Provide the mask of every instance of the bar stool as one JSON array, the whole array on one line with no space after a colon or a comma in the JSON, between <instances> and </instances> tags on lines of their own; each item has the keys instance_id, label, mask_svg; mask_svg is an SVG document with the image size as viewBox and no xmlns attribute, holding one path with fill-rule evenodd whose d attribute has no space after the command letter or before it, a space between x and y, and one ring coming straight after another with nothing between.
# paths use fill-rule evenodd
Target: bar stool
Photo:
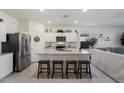
<instances>
[{"instance_id":1,"label":"bar stool","mask_svg":"<svg viewBox=\"0 0 124 93\"><path fill-rule=\"evenodd\" d=\"M73 60L66 60L66 78L68 78L68 74L70 73L74 73L75 74L77 79L78 79L77 64L77 61ZM73 65L73 67L69 68L69 64L70 66Z\"/></svg>"},{"instance_id":2,"label":"bar stool","mask_svg":"<svg viewBox=\"0 0 124 93\"><path fill-rule=\"evenodd\" d=\"M62 60L54 60L52 61L53 65L52 75L52 79L54 77L54 73L61 73L62 75L62 80L63 78L63 65L64 61ZM60 65L60 67L57 67L57 65ZM59 70L59 71L58 72L58 70Z\"/></svg>"},{"instance_id":3,"label":"bar stool","mask_svg":"<svg viewBox=\"0 0 124 93\"><path fill-rule=\"evenodd\" d=\"M82 73L88 73L90 77L91 78L92 78L90 65L91 62L87 60L79 60L78 67L78 71L80 75L80 80L82 77ZM85 65L85 68L82 68L82 65ZM84 70L86 71L81 71Z\"/></svg>"},{"instance_id":4,"label":"bar stool","mask_svg":"<svg viewBox=\"0 0 124 93\"><path fill-rule=\"evenodd\" d=\"M49 78L50 72L50 60L40 60L38 63L38 71L37 78L39 78L39 74L42 73L47 73L47 77ZM42 66L44 65L48 66L46 68ZM42 71L45 70L47 71Z\"/></svg>"}]
</instances>

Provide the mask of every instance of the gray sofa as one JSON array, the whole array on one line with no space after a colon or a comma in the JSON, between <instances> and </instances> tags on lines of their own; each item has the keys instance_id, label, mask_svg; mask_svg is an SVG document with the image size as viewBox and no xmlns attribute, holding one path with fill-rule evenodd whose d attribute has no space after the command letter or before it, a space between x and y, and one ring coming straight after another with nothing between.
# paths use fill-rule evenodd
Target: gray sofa
<instances>
[{"instance_id":1,"label":"gray sofa","mask_svg":"<svg viewBox=\"0 0 124 93\"><path fill-rule=\"evenodd\" d=\"M114 53L123 54L124 54L124 48L120 47L109 47L105 48L96 48L104 51L109 51Z\"/></svg>"}]
</instances>

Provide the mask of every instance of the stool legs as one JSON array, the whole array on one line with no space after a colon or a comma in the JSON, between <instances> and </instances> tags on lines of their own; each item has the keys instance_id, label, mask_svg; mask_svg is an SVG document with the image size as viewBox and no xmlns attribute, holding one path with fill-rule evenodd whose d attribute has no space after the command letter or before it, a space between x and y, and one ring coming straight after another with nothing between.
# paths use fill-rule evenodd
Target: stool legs
<instances>
[{"instance_id":1,"label":"stool legs","mask_svg":"<svg viewBox=\"0 0 124 93\"><path fill-rule=\"evenodd\" d=\"M59 68L56 68L54 63L53 62L53 67L52 76L52 80L53 78L55 73L57 73L54 71L58 69ZM61 69L60 67L59 70L60 70L62 71L58 73L61 73L62 77L62 80L64 78L63 71L63 63L60 63L62 64L58 64L61 65Z\"/></svg>"},{"instance_id":2,"label":"stool legs","mask_svg":"<svg viewBox=\"0 0 124 93\"><path fill-rule=\"evenodd\" d=\"M86 66L85 71L86 69L86 72L82 72L82 65L84 65L79 63L78 66L78 72L80 76L80 80L82 77L82 73L88 73L91 79L92 79L91 71L90 64L85 64Z\"/></svg>"},{"instance_id":3,"label":"stool legs","mask_svg":"<svg viewBox=\"0 0 124 93\"><path fill-rule=\"evenodd\" d=\"M80 74L80 80L82 77L82 64L79 64Z\"/></svg>"},{"instance_id":4,"label":"stool legs","mask_svg":"<svg viewBox=\"0 0 124 93\"><path fill-rule=\"evenodd\" d=\"M62 80L63 78L63 64L61 64L62 70Z\"/></svg>"},{"instance_id":5,"label":"stool legs","mask_svg":"<svg viewBox=\"0 0 124 93\"><path fill-rule=\"evenodd\" d=\"M47 69L47 76L49 79L50 71L50 64L47 64L48 68Z\"/></svg>"},{"instance_id":6,"label":"stool legs","mask_svg":"<svg viewBox=\"0 0 124 93\"><path fill-rule=\"evenodd\" d=\"M75 70L76 77L78 80L78 75L77 68L77 64L75 64L75 68L74 66Z\"/></svg>"},{"instance_id":7,"label":"stool legs","mask_svg":"<svg viewBox=\"0 0 124 93\"><path fill-rule=\"evenodd\" d=\"M39 72L40 68L40 64L38 64L38 69L37 78L38 80L39 76L40 70Z\"/></svg>"},{"instance_id":8,"label":"stool legs","mask_svg":"<svg viewBox=\"0 0 124 93\"><path fill-rule=\"evenodd\" d=\"M68 79L68 73L74 73L75 74L77 79L78 79L78 75L77 71L78 73L77 68L77 64L72 64L73 65L74 65L73 71L75 72L69 72L70 68L69 69L69 64L67 62L66 67L66 79ZM70 64L70 65L71 65L71 64Z\"/></svg>"},{"instance_id":9,"label":"stool legs","mask_svg":"<svg viewBox=\"0 0 124 93\"><path fill-rule=\"evenodd\" d=\"M88 68L89 64L86 64L86 73L88 73Z\"/></svg>"},{"instance_id":10,"label":"stool legs","mask_svg":"<svg viewBox=\"0 0 124 93\"><path fill-rule=\"evenodd\" d=\"M52 79L54 74L54 69L55 65L53 64L52 76Z\"/></svg>"},{"instance_id":11,"label":"stool legs","mask_svg":"<svg viewBox=\"0 0 124 93\"><path fill-rule=\"evenodd\" d=\"M92 79L91 70L90 63L89 65L89 74L91 79Z\"/></svg>"},{"instance_id":12,"label":"stool legs","mask_svg":"<svg viewBox=\"0 0 124 93\"><path fill-rule=\"evenodd\" d=\"M68 80L68 64L66 64L66 77Z\"/></svg>"},{"instance_id":13,"label":"stool legs","mask_svg":"<svg viewBox=\"0 0 124 93\"><path fill-rule=\"evenodd\" d=\"M42 73L47 73L47 77L49 78L50 72L50 63L46 62L45 64L44 60L42 64L42 62L40 63L38 63L38 68L37 79L39 79L39 74ZM41 65L46 64L47 66L47 68L43 68L43 66ZM47 71L44 72L42 71L43 69Z\"/></svg>"}]
</instances>

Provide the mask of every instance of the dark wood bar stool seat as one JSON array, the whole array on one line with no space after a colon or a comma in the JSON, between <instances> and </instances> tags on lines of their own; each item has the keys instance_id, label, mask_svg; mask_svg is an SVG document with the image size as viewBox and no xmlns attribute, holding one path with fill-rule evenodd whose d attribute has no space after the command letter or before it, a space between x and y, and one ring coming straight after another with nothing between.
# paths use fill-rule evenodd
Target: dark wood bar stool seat
<instances>
[{"instance_id":1,"label":"dark wood bar stool seat","mask_svg":"<svg viewBox=\"0 0 124 93\"><path fill-rule=\"evenodd\" d=\"M68 74L70 73L74 73L75 74L77 79L78 79L77 64L77 61L73 60L66 60L66 78L68 78ZM73 67L69 67L69 65L72 66L73 64Z\"/></svg>"},{"instance_id":2,"label":"dark wood bar stool seat","mask_svg":"<svg viewBox=\"0 0 124 93\"><path fill-rule=\"evenodd\" d=\"M38 63L38 71L37 78L39 78L39 74L42 73L47 73L47 77L49 78L50 72L50 60L40 60ZM45 65L46 65L46 67L42 67ZM44 72L44 70L45 70L45 71Z\"/></svg>"},{"instance_id":3,"label":"dark wood bar stool seat","mask_svg":"<svg viewBox=\"0 0 124 93\"><path fill-rule=\"evenodd\" d=\"M55 73L61 73L62 75L62 80L63 78L63 65L64 61L62 60L54 60L52 61L53 65L52 76L53 79ZM57 67L58 64L60 67Z\"/></svg>"},{"instance_id":4,"label":"dark wood bar stool seat","mask_svg":"<svg viewBox=\"0 0 124 93\"><path fill-rule=\"evenodd\" d=\"M80 78L82 78L82 73L88 73L90 77L91 78L92 78L90 65L91 62L87 60L79 60L78 67L78 71L80 75ZM85 65L85 67L82 67L82 65ZM84 70L86 71L81 71Z\"/></svg>"}]
</instances>

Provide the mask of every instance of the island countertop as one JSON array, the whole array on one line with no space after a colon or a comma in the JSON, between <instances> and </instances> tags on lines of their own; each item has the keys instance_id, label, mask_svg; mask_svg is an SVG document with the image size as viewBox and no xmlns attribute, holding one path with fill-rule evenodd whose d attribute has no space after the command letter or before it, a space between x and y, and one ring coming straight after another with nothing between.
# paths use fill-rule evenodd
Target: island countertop
<instances>
[{"instance_id":1,"label":"island countertop","mask_svg":"<svg viewBox=\"0 0 124 93\"><path fill-rule=\"evenodd\" d=\"M35 53L38 55L47 54L57 54L58 55L63 54L61 55L72 54L73 55L74 54L78 55L83 54L81 55L85 54L83 55L89 55L94 53L90 52L90 50L82 50L84 51L79 52L81 51L43 51L39 53Z\"/></svg>"},{"instance_id":2,"label":"island countertop","mask_svg":"<svg viewBox=\"0 0 124 93\"><path fill-rule=\"evenodd\" d=\"M52 52L44 51L46 52L37 53L35 54L39 57L36 58L39 60L89 60L91 56L93 53L89 52L91 51L87 51L85 50L84 52L84 50L80 52L78 51L59 51L57 52L58 51L54 52L50 51Z\"/></svg>"}]
</instances>

